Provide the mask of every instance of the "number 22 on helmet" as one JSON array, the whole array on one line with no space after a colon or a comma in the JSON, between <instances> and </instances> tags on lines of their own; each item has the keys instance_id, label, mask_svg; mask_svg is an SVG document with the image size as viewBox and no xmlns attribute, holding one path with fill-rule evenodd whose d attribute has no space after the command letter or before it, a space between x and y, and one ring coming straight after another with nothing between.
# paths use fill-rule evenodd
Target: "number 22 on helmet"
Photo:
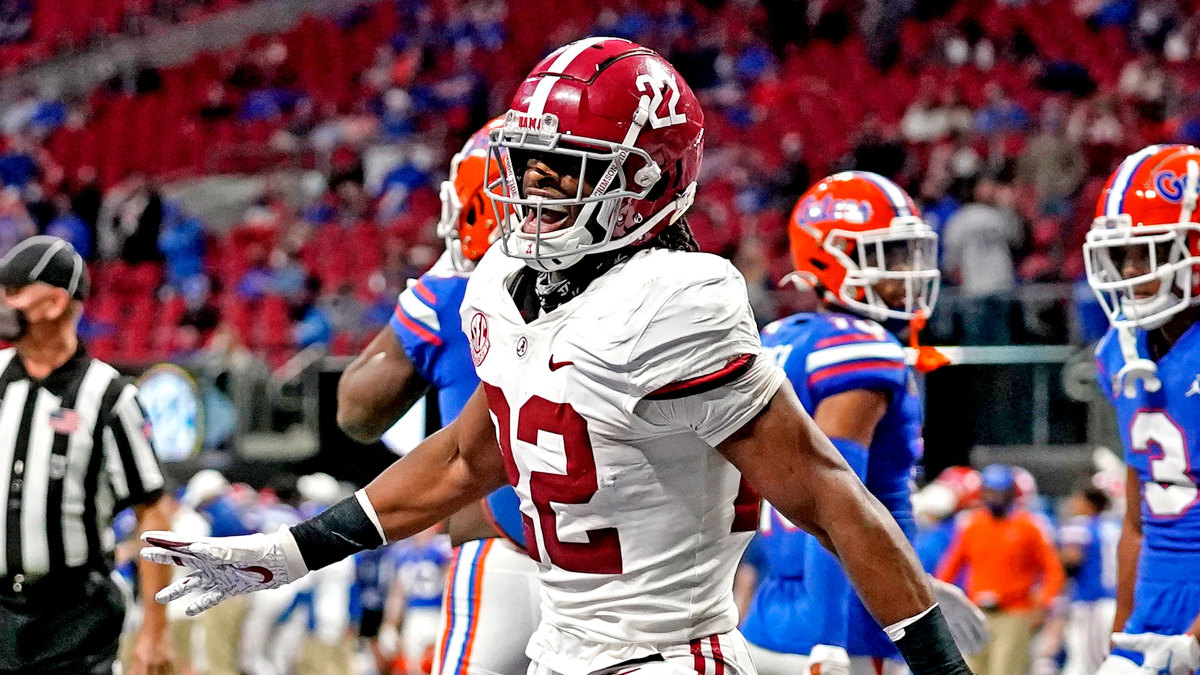
<instances>
[{"instance_id":1,"label":"number 22 on helmet","mask_svg":"<svg viewBox=\"0 0 1200 675\"><path fill-rule=\"evenodd\" d=\"M436 236L445 240L454 268L460 272L469 272L488 249L498 233L494 210L487 196L486 184L499 178L498 167L494 164L488 167L486 157L489 133L503 125L503 118L497 117L473 134L461 150L451 160L449 177L440 187L441 213L436 229Z\"/></svg>"},{"instance_id":2,"label":"number 22 on helmet","mask_svg":"<svg viewBox=\"0 0 1200 675\"><path fill-rule=\"evenodd\" d=\"M496 209L505 253L540 271L560 270L576 263L584 256L646 242L681 217L693 201L703 150L703 115L700 104L684 80L669 63L654 51L623 39L597 37L576 41L554 52L538 64L518 88L501 129L492 130L488 162L499 164L501 179L489 185L488 192ZM536 166L541 175L567 176L571 179L530 185L527 168Z\"/></svg>"},{"instance_id":3,"label":"number 22 on helmet","mask_svg":"<svg viewBox=\"0 0 1200 675\"><path fill-rule=\"evenodd\" d=\"M1200 224L1196 210L1200 186L1200 148L1183 145L1152 145L1125 158L1110 178L1098 201L1095 217L1084 244L1085 267L1089 283L1114 327L1152 329L1162 326L1170 317L1200 301Z\"/></svg>"},{"instance_id":4,"label":"number 22 on helmet","mask_svg":"<svg viewBox=\"0 0 1200 675\"><path fill-rule=\"evenodd\" d=\"M803 194L792 212L788 227L791 250L795 271L784 280L813 287L826 303L838 305L876 321L911 320L920 313L927 316L935 305L940 283L940 273L937 266L938 236L923 219L911 197L891 180L870 172L848 171L825 177Z\"/></svg>"}]
</instances>

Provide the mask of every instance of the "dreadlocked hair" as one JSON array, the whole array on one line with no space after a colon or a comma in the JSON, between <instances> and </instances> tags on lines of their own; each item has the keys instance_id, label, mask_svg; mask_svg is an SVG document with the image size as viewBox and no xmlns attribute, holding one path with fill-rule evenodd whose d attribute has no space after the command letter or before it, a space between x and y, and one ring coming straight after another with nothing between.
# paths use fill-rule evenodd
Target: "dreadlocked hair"
<instances>
[{"instance_id":1,"label":"dreadlocked hair","mask_svg":"<svg viewBox=\"0 0 1200 675\"><path fill-rule=\"evenodd\" d=\"M678 251L699 252L700 248L687 222L685 217L681 217L669 225L653 239L644 246L648 248L659 248Z\"/></svg>"}]
</instances>

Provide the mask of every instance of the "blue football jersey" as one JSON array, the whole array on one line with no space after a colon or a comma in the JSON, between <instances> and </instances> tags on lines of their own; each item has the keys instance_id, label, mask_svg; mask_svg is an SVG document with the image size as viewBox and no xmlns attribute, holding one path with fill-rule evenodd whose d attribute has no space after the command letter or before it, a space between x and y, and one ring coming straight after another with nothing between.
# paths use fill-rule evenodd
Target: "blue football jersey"
<instances>
[{"instance_id":1,"label":"blue football jersey","mask_svg":"<svg viewBox=\"0 0 1200 675\"><path fill-rule=\"evenodd\" d=\"M1143 556L1165 553L1170 556L1189 556L1194 560L1189 577L1200 567L1200 492L1197 487L1200 477L1200 324L1192 326L1157 363L1157 375L1162 385L1156 392L1148 392L1139 384L1134 398L1126 398L1115 378L1125 362L1114 330L1110 331L1097 347L1098 381L1115 407L1127 465L1136 471L1144 486L1141 508L1143 527ZM1136 333L1138 356L1149 358L1145 331Z\"/></svg>"},{"instance_id":2,"label":"blue football jersey","mask_svg":"<svg viewBox=\"0 0 1200 675\"><path fill-rule=\"evenodd\" d=\"M909 495L912 469L921 452L922 407L914 375L905 362L905 353L897 338L875 322L840 313L800 313L768 325L762 333L763 344L786 373L806 411L813 414L823 399L851 390L875 390L887 394L891 403L877 427L865 461L848 458L870 491L888 508L910 540L916 532ZM807 653L813 644L843 645L851 655L898 658L898 652L859 600L837 562L814 538L794 528L776 526L765 518L760 533L770 570L759 589L742 631L750 641L772 650L790 653ZM806 610L799 614L773 605L777 603L800 603Z\"/></svg>"},{"instance_id":3,"label":"blue football jersey","mask_svg":"<svg viewBox=\"0 0 1200 675\"><path fill-rule=\"evenodd\" d=\"M1134 612L1125 626L1126 632L1183 632L1200 607L1193 599L1200 596L1200 585L1195 572L1200 569L1200 453L1200 323L1191 326L1157 362L1157 376L1161 386L1152 393L1137 383L1134 397L1127 397L1117 376L1125 362L1116 330L1110 330L1097 346L1098 383L1115 407L1127 465L1136 472L1143 485L1141 511L1143 537L1135 587ZM1138 357L1150 359L1145 330L1135 332ZM1179 596L1186 591L1187 602L1172 602Z\"/></svg>"},{"instance_id":4,"label":"blue football jersey","mask_svg":"<svg viewBox=\"0 0 1200 675\"><path fill-rule=\"evenodd\" d=\"M479 384L470 356L468 341L461 328L459 310L469 277L455 272L445 257L409 286L400 296L390 324L417 372L438 391L438 403L443 425L456 418Z\"/></svg>"},{"instance_id":5,"label":"blue football jersey","mask_svg":"<svg viewBox=\"0 0 1200 675\"><path fill-rule=\"evenodd\" d=\"M390 324L417 372L438 390L438 406L443 425L457 417L480 383L471 359L469 342L462 329L459 311L469 277L454 270L447 253L428 271L406 289L400 296ZM512 487L503 487L486 497L485 505L498 529L523 549L525 535L518 507L519 501Z\"/></svg>"},{"instance_id":6,"label":"blue football jersey","mask_svg":"<svg viewBox=\"0 0 1200 675\"><path fill-rule=\"evenodd\" d=\"M1122 528L1120 519L1110 515L1078 516L1070 519L1059 528L1059 541L1061 546L1079 547L1083 555L1081 565L1074 577L1071 595L1072 601L1091 602L1115 597L1117 544Z\"/></svg>"},{"instance_id":7,"label":"blue football jersey","mask_svg":"<svg viewBox=\"0 0 1200 675\"><path fill-rule=\"evenodd\" d=\"M412 539L400 542L389 550L397 579L402 586L408 607L440 607L446 583L446 572L451 556L448 538L438 535L422 543Z\"/></svg>"}]
</instances>

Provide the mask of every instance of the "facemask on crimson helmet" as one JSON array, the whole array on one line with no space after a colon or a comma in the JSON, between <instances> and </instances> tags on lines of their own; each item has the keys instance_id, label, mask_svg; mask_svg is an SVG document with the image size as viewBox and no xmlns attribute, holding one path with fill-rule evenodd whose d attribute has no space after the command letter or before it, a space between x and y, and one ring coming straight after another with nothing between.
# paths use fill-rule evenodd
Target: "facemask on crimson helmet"
<instances>
[{"instance_id":1,"label":"facemask on crimson helmet","mask_svg":"<svg viewBox=\"0 0 1200 675\"><path fill-rule=\"evenodd\" d=\"M564 46L539 63L520 86L501 128L491 131L488 161L499 166L500 178L487 188L502 232L501 245L505 253L540 271L567 269L585 256L646 242L681 217L693 201L703 148L703 114L695 95L671 65L654 51L617 38L590 38Z\"/></svg>"},{"instance_id":2,"label":"facemask on crimson helmet","mask_svg":"<svg viewBox=\"0 0 1200 675\"><path fill-rule=\"evenodd\" d=\"M1096 215L1084 243L1085 267L1089 283L1114 327L1121 329L1153 329L1162 326L1173 316L1200 301L1200 224L1197 220L1197 199L1200 194L1200 149L1181 145L1161 145L1148 147L1128 157L1111 177L1098 202Z\"/></svg>"}]
</instances>

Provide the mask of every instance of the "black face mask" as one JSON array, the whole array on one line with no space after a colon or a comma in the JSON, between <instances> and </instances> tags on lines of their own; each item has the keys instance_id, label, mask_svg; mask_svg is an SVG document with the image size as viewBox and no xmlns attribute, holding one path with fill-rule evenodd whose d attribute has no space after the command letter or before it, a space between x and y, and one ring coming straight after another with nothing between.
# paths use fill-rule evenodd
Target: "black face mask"
<instances>
[{"instance_id":1,"label":"black face mask","mask_svg":"<svg viewBox=\"0 0 1200 675\"><path fill-rule=\"evenodd\" d=\"M1012 505L1008 503L1000 503L998 504L988 504L987 507L994 517L998 519L1004 518L1008 515Z\"/></svg>"},{"instance_id":2,"label":"black face mask","mask_svg":"<svg viewBox=\"0 0 1200 675\"><path fill-rule=\"evenodd\" d=\"M19 340L26 334L29 325L28 318L22 310L0 303L0 339L11 343Z\"/></svg>"}]
</instances>

